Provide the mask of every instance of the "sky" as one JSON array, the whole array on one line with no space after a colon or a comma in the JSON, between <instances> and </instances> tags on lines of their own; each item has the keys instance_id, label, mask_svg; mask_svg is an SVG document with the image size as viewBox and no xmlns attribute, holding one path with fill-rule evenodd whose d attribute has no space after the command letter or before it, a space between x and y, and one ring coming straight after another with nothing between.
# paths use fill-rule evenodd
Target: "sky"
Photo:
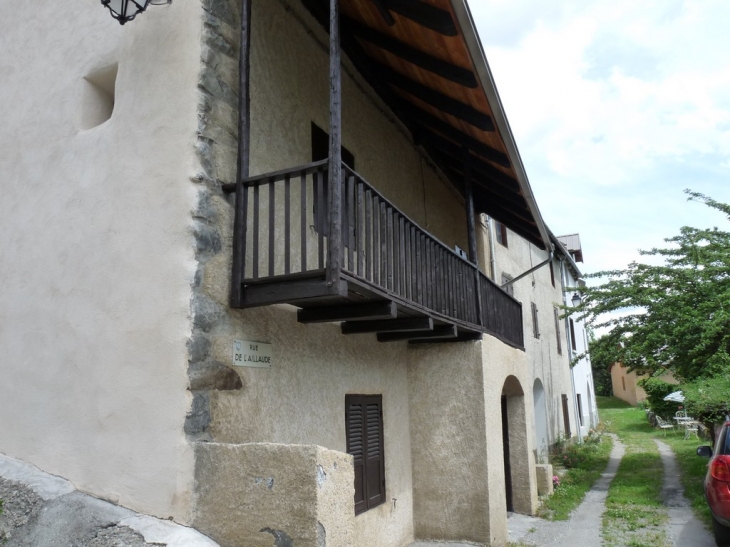
<instances>
[{"instance_id":1,"label":"sky","mask_svg":"<svg viewBox=\"0 0 730 547\"><path fill-rule=\"evenodd\" d=\"M730 0L470 0L470 7L531 185L546 224L557 235L580 232L584 256L583 273L624 268L631 260L648 260L639 256L638 251L664 245L663 239L678 234L681 226L730 228L725 216L697 202L687 202L686 187L727 203L730 199Z\"/></svg>"}]
</instances>

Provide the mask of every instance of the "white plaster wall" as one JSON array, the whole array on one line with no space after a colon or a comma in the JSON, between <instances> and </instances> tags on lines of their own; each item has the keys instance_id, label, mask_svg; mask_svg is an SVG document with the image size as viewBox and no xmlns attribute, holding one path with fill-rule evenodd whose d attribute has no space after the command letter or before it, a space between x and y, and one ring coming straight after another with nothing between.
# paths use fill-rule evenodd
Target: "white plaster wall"
<instances>
[{"instance_id":1,"label":"white plaster wall","mask_svg":"<svg viewBox=\"0 0 730 547\"><path fill-rule=\"evenodd\" d=\"M559 332L562 353L558 352L557 337L553 309L563 303L559 264L556 259L553 264L555 281L554 288L551 281L550 269L547 264L513 284L515 298L522 303L525 349L531 380L523 386L531 401L534 380L539 378L544 386L548 425L548 444L552 445L558 440L558 436L565 436L561 395L567 395L569 402L569 416L572 436L577 434L570 373L568 345L564 319L559 321ZM548 259L548 251L541 250L508 229L507 247L496 242L496 238L491 238L494 242L495 273L496 281L501 284L503 272L513 278ZM531 302L535 302L538 308L539 339L534 337L531 309ZM485 256L490 256L488 247L490 242L486 225L482 225L483 238L486 249ZM494 230L494 221L490 220L489 229Z\"/></svg>"},{"instance_id":2,"label":"white plaster wall","mask_svg":"<svg viewBox=\"0 0 730 547\"><path fill-rule=\"evenodd\" d=\"M199 69L200 8L197 2L176 2L167 8L155 7L123 28L94 0L78 0L53 11L32 2L0 2L0 30L4 50L0 66L0 103L4 105L0 142L0 172L2 176L0 270L0 452L33 463L45 471L65 477L81 489L139 511L187 521L194 460L182 429L188 407L186 338L189 334L190 285L195 267L189 225L197 194L188 177L195 171L196 81ZM78 130L86 75L113 63L119 63L113 118L87 132Z\"/></svg>"},{"instance_id":3,"label":"white plaster wall","mask_svg":"<svg viewBox=\"0 0 730 547\"><path fill-rule=\"evenodd\" d=\"M573 367L573 372L575 387L575 393L581 395L581 404L583 417L581 433L587 435L589 430L597 426L599 419L597 404L596 400L590 358L588 351L588 335L584 321L578 320L577 316L573 316L573 320L575 335L576 348L574 356L585 354ZM566 266L566 288L576 288L578 284L573 271ZM572 306L571 298L575 292L569 290L566 294L568 305Z\"/></svg>"},{"instance_id":4,"label":"white plaster wall","mask_svg":"<svg viewBox=\"0 0 730 547\"><path fill-rule=\"evenodd\" d=\"M263 442L313 444L345 452L345 394L383 394L387 502L354 518L356 545L401 546L413 540L413 504L407 370L409 355L406 343L379 344L373 335L342 336L338 324L304 325L297 323L295 309L284 305L237 311L228 309L232 210L223 200L213 199L225 248L205 265L200 289L221 307L223 317L206 336L212 341L212 359L230 365L232 340L241 339L273 343L274 365L271 370L237 369L244 385L241 390L210 393L211 423L209 432L215 442L232 443ZM251 101L251 175L309 163L311 159L310 125L312 121L327 131L329 113L327 36L299 3L280 0L254 0L252 14ZM464 205L456 193L426 164L401 128L359 80L346 60L343 81L343 145L355 155L357 171L415 221L450 245L466 246L466 223Z\"/></svg>"}]
</instances>

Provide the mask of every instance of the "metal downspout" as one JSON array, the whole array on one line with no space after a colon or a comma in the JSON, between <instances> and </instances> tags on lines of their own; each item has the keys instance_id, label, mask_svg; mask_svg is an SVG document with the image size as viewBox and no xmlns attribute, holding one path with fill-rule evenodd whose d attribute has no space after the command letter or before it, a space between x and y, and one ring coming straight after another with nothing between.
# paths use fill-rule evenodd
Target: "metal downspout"
<instances>
[{"instance_id":1,"label":"metal downspout","mask_svg":"<svg viewBox=\"0 0 730 547\"><path fill-rule=\"evenodd\" d=\"M496 242L494 233L494 229L491 217L485 214L485 221L486 227L488 234L490 254L490 265L491 279L497 284L496 275L497 275L496 268L496 255L495 246Z\"/></svg>"}]
</instances>

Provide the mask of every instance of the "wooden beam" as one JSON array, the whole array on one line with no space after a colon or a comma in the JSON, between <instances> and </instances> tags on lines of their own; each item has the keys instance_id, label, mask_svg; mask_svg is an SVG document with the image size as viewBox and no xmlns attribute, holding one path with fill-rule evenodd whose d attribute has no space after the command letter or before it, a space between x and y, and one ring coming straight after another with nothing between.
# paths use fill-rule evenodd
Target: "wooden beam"
<instances>
[{"instance_id":1,"label":"wooden beam","mask_svg":"<svg viewBox=\"0 0 730 547\"><path fill-rule=\"evenodd\" d=\"M385 4L383 0L370 0L375 6L383 19L388 26L393 26L395 23L395 21L387 6Z\"/></svg>"},{"instance_id":2,"label":"wooden beam","mask_svg":"<svg viewBox=\"0 0 730 547\"><path fill-rule=\"evenodd\" d=\"M232 278L230 300L231 307L238 308L243 305L243 280L245 268L246 242L246 217L248 192L242 182L242 178L249 177L250 142L250 56L251 32L251 0L242 0L240 27L239 74L238 148L236 186L236 200L234 218L234 236L232 262Z\"/></svg>"},{"instance_id":3,"label":"wooden beam","mask_svg":"<svg viewBox=\"0 0 730 547\"><path fill-rule=\"evenodd\" d=\"M296 303L303 300L316 299L327 296L332 296L331 287L327 286L325 278L320 278L295 281L288 281L247 285L243 294L242 307L247 308L270 305L280 303ZM339 287L339 296L348 296L347 283L341 279Z\"/></svg>"},{"instance_id":4,"label":"wooden beam","mask_svg":"<svg viewBox=\"0 0 730 547\"><path fill-rule=\"evenodd\" d=\"M495 131L495 127L490 116L481 112L467 104L457 100L405 76L387 66L372 62L374 72L390 84L450 115L462 120L484 131Z\"/></svg>"},{"instance_id":5,"label":"wooden beam","mask_svg":"<svg viewBox=\"0 0 730 547\"><path fill-rule=\"evenodd\" d=\"M329 131L330 135L329 152L329 175L328 196L330 217L327 247L328 252L327 271L327 285L335 290L339 284L343 254L341 216L342 196L342 164L341 157L342 101L340 27L339 0L330 0L329 26L330 50L330 94L329 98L330 112Z\"/></svg>"},{"instance_id":6,"label":"wooden beam","mask_svg":"<svg viewBox=\"0 0 730 547\"><path fill-rule=\"evenodd\" d=\"M379 319L395 319L397 316L397 306L393 301L379 302L364 304L309 308L297 310L297 322L305 323L338 322L360 320L369 318L374 320Z\"/></svg>"},{"instance_id":7,"label":"wooden beam","mask_svg":"<svg viewBox=\"0 0 730 547\"><path fill-rule=\"evenodd\" d=\"M426 132L432 129L440 133L445 137L452 140L460 148L467 148L481 157L504 167L510 167L511 163L509 157L504 153L463 132L450 124L406 101L402 99L396 99L398 103L398 109L411 117L411 122L418 127L422 127Z\"/></svg>"},{"instance_id":8,"label":"wooden beam","mask_svg":"<svg viewBox=\"0 0 730 547\"><path fill-rule=\"evenodd\" d=\"M494 199L508 208L516 214L529 214L529 209L524 199L516 190L514 187L507 187L477 173L472 167L472 180L476 188L480 192L487 192ZM432 147L426 145L425 148L434 161L449 178L454 177L454 181L463 179L463 166L453 158Z\"/></svg>"},{"instance_id":9,"label":"wooden beam","mask_svg":"<svg viewBox=\"0 0 730 547\"><path fill-rule=\"evenodd\" d=\"M482 302L480 286L478 257L475 224L475 213L471 169L471 156L468 150L464 150L463 177L466 196L467 222L469 249L469 259L476 267L474 274L474 291L476 295L476 302L477 320L480 325L484 325L485 323L482 311Z\"/></svg>"},{"instance_id":10,"label":"wooden beam","mask_svg":"<svg viewBox=\"0 0 730 547\"><path fill-rule=\"evenodd\" d=\"M409 340L409 344L424 344L447 343L454 343L461 342L478 341L483 339L483 333L470 333L460 333L457 337L453 338L439 339L419 339Z\"/></svg>"},{"instance_id":11,"label":"wooden beam","mask_svg":"<svg viewBox=\"0 0 730 547\"><path fill-rule=\"evenodd\" d=\"M343 21L347 24L348 31L360 38L409 62L448 80L469 88L478 88L478 83L476 77L472 71L437 58L427 53L421 51L393 37L371 28L355 20L343 17Z\"/></svg>"},{"instance_id":12,"label":"wooden beam","mask_svg":"<svg viewBox=\"0 0 730 547\"><path fill-rule=\"evenodd\" d=\"M442 152L451 156L456 160L461 161L463 147L460 146L437 134L432 132L425 128L418 131L416 136L419 142L429 144ZM472 162L472 167L475 171L479 172L515 192L519 192L520 188L519 184L517 180L478 158L474 158Z\"/></svg>"},{"instance_id":13,"label":"wooden beam","mask_svg":"<svg viewBox=\"0 0 730 547\"><path fill-rule=\"evenodd\" d=\"M467 224L468 246L468 257L470 262L478 266L478 259L476 235L475 220L474 202L470 163L468 151L465 151L464 167L463 176L465 192L465 200Z\"/></svg>"},{"instance_id":14,"label":"wooden beam","mask_svg":"<svg viewBox=\"0 0 730 547\"><path fill-rule=\"evenodd\" d=\"M450 12L419 0L383 0L389 9L408 19L412 20L422 26L435 31L446 36L454 37L458 35L458 31Z\"/></svg>"},{"instance_id":15,"label":"wooden beam","mask_svg":"<svg viewBox=\"0 0 730 547\"><path fill-rule=\"evenodd\" d=\"M433 330L416 331L408 332L386 332L377 334L377 340L380 342L388 342L419 339L443 339L456 338L458 334L456 325L453 324L449 325L442 325L434 326Z\"/></svg>"},{"instance_id":16,"label":"wooden beam","mask_svg":"<svg viewBox=\"0 0 730 547\"><path fill-rule=\"evenodd\" d=\"M433 319L425 317L420 318L411 318L369 321L353 321L345 322L341 325L342 335L355 334L385 332L400 332L433 330Z\"/></svg>"}]
</instances>

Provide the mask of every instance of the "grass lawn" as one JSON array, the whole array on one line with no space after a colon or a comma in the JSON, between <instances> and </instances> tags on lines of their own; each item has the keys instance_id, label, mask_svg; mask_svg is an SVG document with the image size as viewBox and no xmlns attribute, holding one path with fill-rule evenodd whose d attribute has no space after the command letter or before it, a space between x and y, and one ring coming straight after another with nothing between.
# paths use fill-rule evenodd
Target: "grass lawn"
<instances>
[{"instance_id":1,"label":"grass lawn","mask_svg":"<svg viewBox=\"0 0 730 547\"><path fill-rule=\"evenodd\" d=\"M663 476L663 467L657 446L654 442L655 430L648 422L644 411L635 408L619 400L599 397L598 402L600 414L607 431L615 433L626 446L626 451L618 470L616 477L609 488L603 520L603 528L604 546L662 547L668 543L663 527L668 517L661 501L661 492Z\"/></svg>"}]
</instances>

